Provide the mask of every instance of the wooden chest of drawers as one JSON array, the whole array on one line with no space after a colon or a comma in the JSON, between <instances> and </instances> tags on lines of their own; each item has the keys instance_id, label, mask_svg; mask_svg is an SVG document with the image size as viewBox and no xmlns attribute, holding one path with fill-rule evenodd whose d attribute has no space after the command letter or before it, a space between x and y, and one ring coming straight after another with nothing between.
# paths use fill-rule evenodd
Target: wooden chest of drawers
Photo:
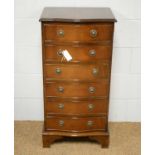
<instances>
[{"instance_id":1,"label":"wooden chest of drawers","mask_svg":"<svg viewBox=\"0 0 155 155\"><path fill-rule=\"evenodd\" d=\"M102 147L108 147L109 143L108 120L109 99L111 66L114 24L116 20L109 8L51 8L49 7L44 9L40 19L42 28L42 45L43 67L44 98L44 117L43 140L43 147L49 147L51 143L58 139L65 137L88 137L101 143ZM73 59L69 62L64 57L64 50L67 50Z\"/></svg>"}]
</instances>

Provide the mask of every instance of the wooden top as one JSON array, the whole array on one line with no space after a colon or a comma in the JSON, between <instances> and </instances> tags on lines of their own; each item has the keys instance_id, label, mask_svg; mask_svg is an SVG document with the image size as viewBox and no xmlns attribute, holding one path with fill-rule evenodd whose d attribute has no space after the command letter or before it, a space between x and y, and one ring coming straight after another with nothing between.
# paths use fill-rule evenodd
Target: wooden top
<instances>
[{"instance_id":1,"label":"wooden top","mask_svg":"<svg viewBox=\"0 0 155 155\"><path fill-rule=\"evenodd\" d=\"M57 22L71 22L75 23L82 22L116 22L116 20L110 8L87 8L81 7L83 8L73 7L45 7L43 11L39 21L44 22L44 21Z\"/></svg>"}]
</instances>

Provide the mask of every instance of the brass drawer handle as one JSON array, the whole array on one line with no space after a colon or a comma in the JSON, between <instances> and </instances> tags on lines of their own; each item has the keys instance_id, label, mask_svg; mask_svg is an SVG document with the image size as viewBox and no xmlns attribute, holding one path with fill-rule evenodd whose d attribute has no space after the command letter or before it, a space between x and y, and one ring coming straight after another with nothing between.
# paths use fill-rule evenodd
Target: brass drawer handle
<instances>
[{"instance_id":1,"label":"brass drawer handle","mask_svg":"<svg viewBox=\"0 0 155 155\"><path fill-rule=\"evenodd\" d=\"M90 36L94 38L95 37L97 36L97 31L95 29L91 29L93 30L90 30Z\"/></svg>"},{"instance_id":2,"label":"brass drawer handle","mask_svg":"<svg viewBox=\"0 0 155 155\"><path fill-rule=\"evenodd\" d=\"M61 73L61 69L60 68L56 68L56 71L55 69L56 74L60 74Z\"/></svg>"},{"instance_id":3,"label":"brass drawer handle","mask_svg":"<svg viewBox=\"0 0 155 155\"><path fill-rule=\"evenodd\" d=\"M64 35L64 30L61 29L57 31L57 35L61 37L65 36Z\"/></svg>"},{"instance_id":4,"label":"brass drawer handle","mask_svg":"<svg viewBox=\"0 0 155 155\"><path fill-rule=\"evenodd\" d=\"M60 48L57 52L58 57L59 56L60 56L64 55L62 54L62 50Z\"/></svg>"},{"instance_id":5,"label":"brass drawer handle","mask_svg":"<svg viewBox=\"0 0 155 155\"><path fill-rule=\"evenodd\" d=\"M94 93L95 92L95 88L93 87L89 87L89 91L90 93Z\"/></svg>"},{"instance_id":6,"label":"brass drawer handle","mask_svg":"<svg viewBox=\"0 0 155 155\"><path fill-rule=\"evenodd\" d=\"M93 125L93 121L88 121L87 124L88 127L91 127Z\"/></svg>"},{"instance_id":7,"label":"brass drawer handle","mask_svg":"<svg viewBox=\"0 0 155 155\"><path fill-rule=\"evenodd\" d=\"M58 106L59 109L63 109L64 108L64 104L60 103Z\"/></svg>"},{"instance_id":8,"label":"brass drawer handle","mask_svg":"<svg viewBox=\"0 0 155 155\"><path fill-rule=\"evenodd\" d=\"M88 108L89 110L93 110L94 109L94 105L92 104L88 104Z\"/></svg>"},{"instance_id":9,"label":"brass drawer handle","mask_svg":"<svg viewBox=\"0 0 155 155\"><path fill-rule=\"evenodd\" d=\"M95 56L96 55L96 51L93 49L89 51L89 55L91 56Z\"/></svg>"},{"instance_id":10,"label":"brass drawer handle","mask_svg":"<svg viewBox=\"0 0 155 155\"><path fill-rule=\"evenodd\" d=\"M99 69L94 68L93 67L92 72L93 75L97 75L99 71L97 70Z\"/></svg>"},{"instance_id":11,"label":"brass drawer handle","mask_svg":"<svg viewBox=\"0 0 155 155\"><path fill-rule=\"evenodd\" d=\"M64 92L64 88L60 86L59 85L58 90L59 92L63 93Z\"/></svg>"},{"instance_id":12,"label":"brass drawer handle","mask_svg":"<svg viewBox=\"0 0 155 155\"><path fill-rule=\"evenodd\" d=\"M64 126L64 121L63 120L59 120L59 126L62 126L60 127Z\"/></svg>"}]
</instances>

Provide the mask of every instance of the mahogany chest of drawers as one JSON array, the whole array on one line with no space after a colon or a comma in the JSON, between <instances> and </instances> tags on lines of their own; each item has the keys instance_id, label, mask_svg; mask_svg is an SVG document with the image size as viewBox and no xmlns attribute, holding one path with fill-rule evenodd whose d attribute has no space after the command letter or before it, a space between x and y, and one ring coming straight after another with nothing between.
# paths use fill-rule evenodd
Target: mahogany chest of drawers
<instances>
[{"instance_id":1,"label":"mahogany chest of drawers","mask_svg":"<svg viewBox=\"0 0 155 155\"><path fill-rule=\"evenodd\" d=\"M113 36L115 19L110 9L108 8L54 8L48 7L44 9L40 19L42 30L42 47L43 67L44 113L44 126L42 135L43 137L43 147L49 147L51 143L64 137L88 137L92 140L95 140L101 143L102 147L108 147L109 143L108 120L109 99L111 66L112 58ZM68 61L65 57L64 53L65 49L69 53L73 60Z\"/></svg>"}]
</instances>

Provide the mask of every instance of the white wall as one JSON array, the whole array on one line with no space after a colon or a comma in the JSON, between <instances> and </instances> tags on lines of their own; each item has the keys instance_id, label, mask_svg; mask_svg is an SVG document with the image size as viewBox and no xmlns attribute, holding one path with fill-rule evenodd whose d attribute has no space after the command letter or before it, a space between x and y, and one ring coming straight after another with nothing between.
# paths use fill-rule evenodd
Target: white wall
<instances>
[{"instance_id":1,"label":"white wall","mask_svg":"<svg viewBox=\"0 0 155 155\"><path fill-rule=\"evenodd\" d=\"M41 33L40 24L38 21L43 8L46 6L87 7L111 7L118 21L115 28L114 45L113 56L112 75L111 86L110 109L110 121L140 121L140 0L66 0L15 0L15 120L43 120L43 105L42 82L41 49Z\"/></svg>"}]
</instances>

